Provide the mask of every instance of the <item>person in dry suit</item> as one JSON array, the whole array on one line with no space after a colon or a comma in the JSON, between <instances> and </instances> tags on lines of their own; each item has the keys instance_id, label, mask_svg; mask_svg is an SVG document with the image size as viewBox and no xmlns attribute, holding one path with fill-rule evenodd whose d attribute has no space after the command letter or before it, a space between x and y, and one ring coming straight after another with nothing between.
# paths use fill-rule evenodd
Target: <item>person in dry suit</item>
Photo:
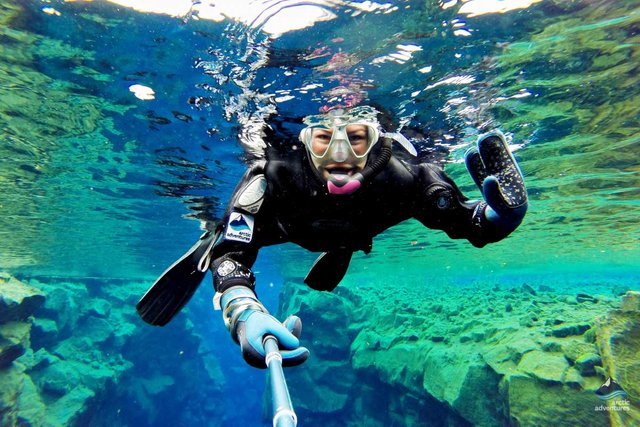
<instances>
[{"instance_id":1,"label":"person in dry suit","mask_svg":"<svg viewBox=\"0 0 640 427\"><path fill-rule=\"evenodd\" d=\"M429 163L412 164L402 161L391 152L394 141L416 156L416 150L402 134L384 132L377 120L378 111L370 107L358 107L348 110L334 110L321 115L307 117L299 138L305 149L292 156L259 161L248 169L237 186L223 217L214 230L207 231L190 251L165 272L138 304L138 311L147 322L158 325L166 324L190 298L209 267L212 272L215 291L214 306L221 311L224 322L234 340L240 345L244 359L252 366L265 369L263 337L271 334L278 340L284 367L304 363L310 352L300 345L301 320L293 315L282 323L270 315L257 296L255 278L251 269L261 247L288 242L294 243L310 251L321 253L304 280L314 290L332 291L345 275L354 251L370 253L374 236L405 220L415 218L428 228L443 230L452 239L466 239L477 248L504 239L520 225L527 211L527 194L522 174L501 132L497 130L479 136L477 146L466 152L465 161L469 173L482 192L484 200L468 200L440 167Z\"/></svg>"}]
</instances>

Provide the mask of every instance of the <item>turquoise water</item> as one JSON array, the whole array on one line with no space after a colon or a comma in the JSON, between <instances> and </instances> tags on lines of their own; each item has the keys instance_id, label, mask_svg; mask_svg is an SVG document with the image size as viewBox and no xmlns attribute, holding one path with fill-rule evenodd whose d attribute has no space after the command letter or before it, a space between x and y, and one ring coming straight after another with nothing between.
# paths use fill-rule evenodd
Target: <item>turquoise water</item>
<instances>
[{"instance_id":1,"label":"turquoise water","mask_svg":"<svg viewBox=\"0 0 640 427\"><path fill-rule=\"evenodd\" d=\"M29 419L52 425L258 425L270 422L262 415L264 372L247 369L210 303L213 292L207 280L183 314L165 330L144 325L135 315L134 304L154 279L199 237L201 221L217 221L247 163L264 152L256 132L262 122L271 123L281 150L292 150L303 117L325 106L372 104L389 112L398 128L418 147L420 158L441 163L469 197L480 197L461 162L464 152L482 132L498 126L506 132L523 171L530 194L530 209L522 226L506 240L479 250L408 221L377 237L371 255L357 254L342 287L351 295L378 295L369 286L407 297L417 305L442 289L508 289L525 283L553 288L558 294L595 293L616 302L621 292L640 289L640 169L638 68L640 7L637 2L547 0L512 2L444 2L353 3L314 1L301 5L282 2L255 2L249 7L219 3L213 11L205 1L170 12L136 10L122 2L0 1L0 239L0 269L47 294L45 305L33 313L31 339L18 360L0 376L17 391L0 396L3 421L24 417L16 396L39 396ZM305 275L315 256L291 245L264 249L256 267L260 294L271 311L288 311L300 305L291 286ZM404 425L481 423L458 408L454 418L439 406L433 415L407 416ZM306 382L294 376L321 369L310 362L292 373L292 393L311 426L320 419L303 396ZM324 414L336 425L358 425L345 408ZM384 312L390 304L383 295L367 304ZM50 379L65 372L73 379L64 387ZM381 402L362 400L359 411L366 414ZM302 318L306 329L328 324ZM400 414L406 408L396 401L387 411ZM364 424L383 425L390 420L373 417ZM350 332L355 361L359 342ZM308 28L291 28L307 18ZM448 402L433 392L428 399ZM369 312L371 325L380 322Z\"/></svg>"}]
</instances>

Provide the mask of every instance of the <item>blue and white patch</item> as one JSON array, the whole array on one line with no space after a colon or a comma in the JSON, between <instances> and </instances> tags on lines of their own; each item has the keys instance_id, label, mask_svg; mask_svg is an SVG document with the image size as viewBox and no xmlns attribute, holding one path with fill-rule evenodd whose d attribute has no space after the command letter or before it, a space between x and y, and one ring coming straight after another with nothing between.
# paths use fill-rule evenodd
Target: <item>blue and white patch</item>
<instances>
[{"instance_id":1,"label":"blue and white patch","mask_svg":"<svg viewBox=\"0 0 640 427\"><path fill-rule=\"evenodd\" d=\"M225 239L247 243L251 242L254 228L254 216L233 211L230 215L225 234Z\"/></svg>"}]
</instances>

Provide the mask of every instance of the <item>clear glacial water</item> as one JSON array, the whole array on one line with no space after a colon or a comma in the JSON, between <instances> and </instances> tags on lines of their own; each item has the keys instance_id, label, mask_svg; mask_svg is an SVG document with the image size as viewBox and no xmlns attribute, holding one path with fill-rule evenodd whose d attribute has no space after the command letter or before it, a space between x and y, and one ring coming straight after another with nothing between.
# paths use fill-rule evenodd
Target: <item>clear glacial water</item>
<instances>
[{"instance_id":1,"label":"clear glacial water","mask_svg":"<svg viewBox=\"0 0 640 427\"><path fill-rule=\"evenodd\" d=\"M390 113L397 128L417 146L422 159L440 162L470 198L480 196L461 163L463 153L481 132L498 126L507 133L526 178L531 207L522 226L508 239L480 250L408 221L376 238L371 255L357 255L349 274L353 279L376 283L388 278L388 286L436 286L442 283L542 283L585 290L596 284L609 283L638 288L640 276L640 109L640 4L635 1L414 1L383 3L312 0L308 2L218 2L215 8L207 2L152 2L157 10L136 10L125 1L0 1L0 13L0 269L24 279L90 282L93 288L103 283L135 283L130 292L135 298L199 236L201 221L218 219L247 163L263 151L256 131L264 121L272 125L280 149L294 149L302 118L326 106L372 104ZM275 308L282 278L303 276L315 256L290 245L265 249L256 267L264 299ZM210 285L204 285L190 305L189 318L223 342L222 369L259 384L263 374L246 370L215 314L209 311ZM238 385L235 405L246 405L250 414L260 410L261 393ZM140 85L153 95L134 91Z\"/></svg>"}]
</instances>

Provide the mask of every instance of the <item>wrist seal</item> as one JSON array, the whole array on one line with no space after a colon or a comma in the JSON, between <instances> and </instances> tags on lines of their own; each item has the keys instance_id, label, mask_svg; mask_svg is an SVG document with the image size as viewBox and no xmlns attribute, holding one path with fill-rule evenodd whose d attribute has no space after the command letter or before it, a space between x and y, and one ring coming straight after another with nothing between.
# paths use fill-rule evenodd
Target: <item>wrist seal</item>
<instances>
[{"instance_id":1,"label":"wrist seal","mask_svg":"<svg viewBox=\"0 0 640 427\"><path fill-rule=\"evenodd\" d=\"M255 277L252 271L240 263L228 257L224 257L222 261L218 265L215 271L213 279L215 292L222 293L228 289L235 286L245 286L253 291L255 288Z\"/></svg>"},{"instance_id":2,"label":"wrist seal","mask_svg":"<svg viewBox=\"0 0 640 427\"><path fill-rule=\"evenodd\" d=\"M244 286L235 286L228 289L222 294L215 295L221 295L219 301L223 310L223 318L225 325L231 334L234 340L238 340L236 331L239 320L246 320L247 314L254 310L268 314L267 310L257 298L254 291Z\"/></svg>"}]
</instances>

